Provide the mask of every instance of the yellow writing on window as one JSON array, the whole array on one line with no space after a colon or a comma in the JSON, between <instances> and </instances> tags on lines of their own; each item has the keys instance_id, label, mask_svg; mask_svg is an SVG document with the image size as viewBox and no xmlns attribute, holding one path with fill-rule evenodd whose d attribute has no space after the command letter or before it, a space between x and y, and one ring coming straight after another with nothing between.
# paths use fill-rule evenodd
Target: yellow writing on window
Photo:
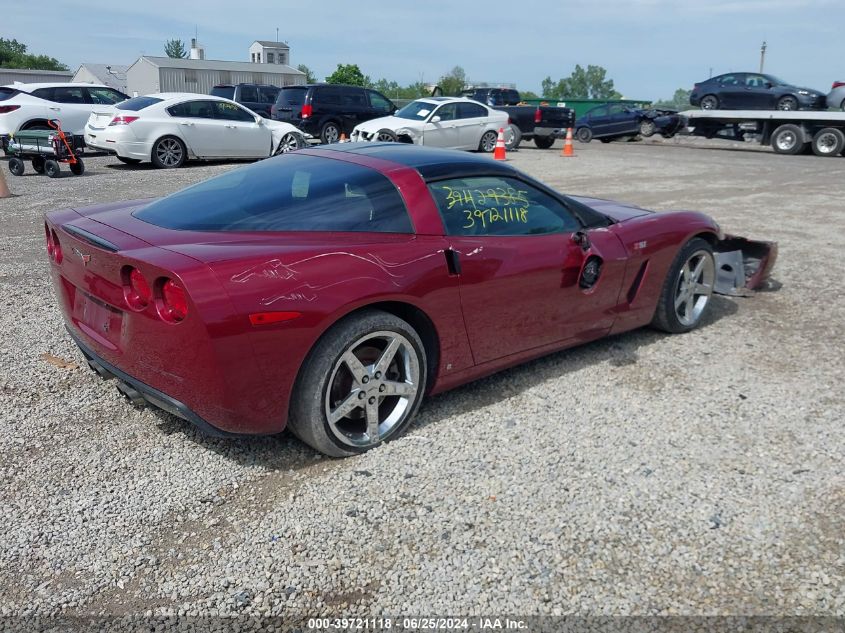
<instances>
[{"instance_id":1,"label":"yellow writing on window","mask_svg":"<svg viewBox=\"0 0 845 633\"><path fill-rule=\"evenodd\" d=\"M529 209L528 192L510 187L470 188L457 188L446 185L436 185L445 193L446 211L463 212L465 219L462 229L470 229L479 224L484 228L497 223L527 223Z\"/></svg>"}]
</instances>

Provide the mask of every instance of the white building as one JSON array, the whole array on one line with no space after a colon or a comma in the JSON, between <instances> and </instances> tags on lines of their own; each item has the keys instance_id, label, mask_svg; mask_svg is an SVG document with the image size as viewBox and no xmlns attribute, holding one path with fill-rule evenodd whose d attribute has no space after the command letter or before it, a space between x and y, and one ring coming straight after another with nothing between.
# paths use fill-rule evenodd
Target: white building
<instances>
[{"instance_id":1,"label":"white building","mask_svg":"<svg viewBox=\"0 0 845 633\"><path fill-rule=\"evenodd\" d=\"M73 76L71 81L77 83L87 83L105 85L125 93L127 92L127 82L126 75L128 66L113 64L111 65L101 64L83 63Z\"/></svg>"},{"instance_id":2,"label":"white building","mask_svg":"<svg viewBox=\"0 0 845 633\"><path fill-rule=\"evenodd\" d=\"M25 69L18 69L0 68L0 86L12 84L16 82L23 83L39 83L70 82L73 75L70 71L49 71Z\"/></svg>"},{"instance_id":3,"label":"white building","mask_svg":"<svg viewBox=\"0 0 845 633\"><path fill-rule=\"evenodd\" d=\"M284 42L263 41L257 40L249 47L250 63L273 64L290 64L290 47Z\"/></svg>"},{"instance_id":4,"label":"white building","mask_svg":"<svg viewBox=\"0 0 845 633\"><path fill-rule=\"evenodd\" d=\"M126 70L128 95L136 93L140 95L161 92L189 92L203 94L209 94L214 85L227 84L250 83L279 86L300 85L305 84L305 74L285 64L257 63L142 56Z\"/></svg>"}]
</instances>

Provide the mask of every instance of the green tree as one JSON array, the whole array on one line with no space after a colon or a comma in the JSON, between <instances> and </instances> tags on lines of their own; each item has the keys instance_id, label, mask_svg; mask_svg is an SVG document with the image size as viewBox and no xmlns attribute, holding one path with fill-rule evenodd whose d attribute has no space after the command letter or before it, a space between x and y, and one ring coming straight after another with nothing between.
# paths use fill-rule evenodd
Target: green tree
<instances>
[{"instance_id":1,"label":"green tree","mask_svg":"<svg viewBox=\"0 0 845 633\"><path fill-rule=\"evenodd\" d=\"M171 58L187 58L188 54L185 48L184 42L180 39L170 39L165 44L164 49L167 56Z\"/></svg>"},{"instance_id":2,"label":"green tree","mask_svg":"<svg viewBox=\"0 0 845 633\"><path fill-rule=\"evenodd\" d=\"M305 82L309 84L317 83L317 79L316 76L310 68L303 64L299 64L296 69L298 70L306 75Z\"/></svg>"},{"instance_id":3,"label":"green tree","mask_svg":"<svg viewBox=\"0 0 845 633\"><path fill-rule=\"evenodd\" d=\"M440 78L439 85L442 90L444 95L451 96L459 95L462 90L467 86L465 70L459 66L455 66L450 72Z\"/></svg>"},{"instance_id":4,"label":"green tree","mask_svg":"<svg viewBox=\"0 0 845 633\"><path fill-rule=\"evenodd\" d=\"M370 77L364 75L357 64L338 64L337 69L330 75L326 77L326 82L332 84L343 84L360 86L365 87L371 85Z\"/></svg>"},{"instance_id":5,"label":"green tree","mask_svg":"<svg viewBox=\"0 0 845 633\"><path fill-rule=\"evenodd\" d=\"M656 101L653 105L659 107L670 108L680 110L685 110L690 108L689 98L691 91L683 88L679 88L675 92L672 99Z\"/></svg>"},{"instance_id":6,"label":"green tree","mask_svg":"<svg viewBox=\"0 0 845 633\"><path fill-rule=\"evenodd\" d=\"M532 91L520 91L520 96L523 100L534 99L538 99L541 97Z\"/></svg>"},{"instance_id":7,"label":"green tree","mask_svg":"<svg viewBox=\"0 0 845 633\"><path fill-rule=\"evenodd\" d=\"M43 70L67 71L68 67L54 58L44 55L36 55L27 53L27 46L14 39L8 39L0 38L0 67L9 68L34 69Z\"/></svg>"},{"instance_id":8,"label":"green tree","mask_svg":"<svg viewBox=\"0 0 845 633\"><path fill-rule=\"evenodd\" d=\"M423 82L417 82L406 86L402 86L396 81L384 79L380 79L373 83L371 87L392 99L414 99L425 96L429 96L429 91Z\"/></svg>"},{"instance_id":9,"label":"green tree","mask_svg":"<svg viewBox=\"0 0 845 633\"><path fill-rule=\"evenodd\" d=\"M619 99L623 96L614 89L614 81L606 78L607 70L600 66L588 65L586 69L577 64L569 77L560 79L555 84L549 76L543 80L542 85L543 96L558 99L563 98L586 99Z\"/></svg>"}]
</instances>

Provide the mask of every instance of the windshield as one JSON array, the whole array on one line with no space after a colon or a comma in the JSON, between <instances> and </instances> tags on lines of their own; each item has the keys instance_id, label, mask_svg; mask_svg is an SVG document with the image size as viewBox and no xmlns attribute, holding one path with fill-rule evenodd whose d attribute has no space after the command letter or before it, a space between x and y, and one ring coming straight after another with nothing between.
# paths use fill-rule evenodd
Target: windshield
<instances>
[{"instance_id":1,"label":"windshield","mask_svg":"<svg viewBox=\"0 0 845 633\"><path fill-rule=\"evenodd\" d=\"M400 118L415 120L420 121L425 120L432 111L436 108L438 104L425 101L414 101L397 111L394 115Z\"/></svg>"}]
</instances>

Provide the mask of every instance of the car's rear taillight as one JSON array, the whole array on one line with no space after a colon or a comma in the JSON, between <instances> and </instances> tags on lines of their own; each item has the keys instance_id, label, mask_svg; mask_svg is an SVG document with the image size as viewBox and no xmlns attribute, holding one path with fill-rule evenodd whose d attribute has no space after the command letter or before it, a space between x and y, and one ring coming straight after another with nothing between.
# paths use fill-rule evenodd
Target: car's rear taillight
<instances>
[{"instance_id":1,"label":"car's rear taillight","mask_svg":"<svg viewBox=\"0 0 845 633\"><path fill-rule=\"evenodd\" d=\"M54 248L51 231L45 222L45 229L46 247L48 255L52 260L53 254Z\"/></svg>"},{"instance_id":2,"label":"car's rear taillight","mask_svg":"<svg viewBox=\"0 0 845 633\"><path fill-rule=\"evenodd\" d=\"M277 107L274 103L273 105L271 105L270 111L271 117L275 118L275 117L277 114Z\"/></svg>"},{"instance_id":3,"label":"car's rear taillight","mask_svg":"<svg viewBox=\"0 0 845 633\"><path fill-rule=\"evenodd\" d=\"M839 87L845 86L845 82L835 81L834 81L832 85L832 89L835 89ZM2 112L2 108L0 108L0 112Z\"/></svg>"},{"instance_id":4,"label":"car's rear taillight","mask_svg":"<svg viewBox=\"0 0 845 633\"><path fill-rule=\"evenodd\" d=\"M537 124L541 123L542 119L542 115L540 107L537 107L536 111L535 109L534 120L535 124Z\"/></svg>"},{"instance_id":5,"label":"car's rear taillight","mask_svg":"<svg viewBox=\"0 0 845 633\"><path fill-rule=\"evenodd\" d=\"M123 272L124 290L124 297L128 306L134 310L139 311L145 309L152 299L153 294L149 284L141 271L133 267L125 267Z\"/></svg>"},{"instance_id":6,"label":"car's rear taillight","mask_svg":"<svg viewBox=\"0 0 845 633\"><path fill-rule=\"evenodd\" d=\"M63 253L60 241L57 234L55 230L51 230L51 233L53 245L53 251L52 256L54 260L57 264L61 263L63 259Z\"/></svg>"},{"instance_id":7,"label":"car's rear taillight","mask_svg":"<svg viewBox=\"0 0 845 633\"><path fill-rule=\"evenodd\" d=\"M109 125L109 126L126 125L130 124L138 119L140 117L136 116L121 115L113 118Z\"/></svg>"},{"instance_id":8,"label":"car's rear taillight","mask_svg":"<svg viewBox=\"0 0 845 633\"><path fill-rule=\"evenodd\" d=\"M163 320L173 323L181 322L187 316L188 308L187 298L184 290L178 283L171 279L166 279L161 283L160 290L160 299L158 303L158 308L159 314Z\"/></svg>"},{"instance_id":9,"label":"car's rear taillight","mask_svg":"<svg viewBox=\"0 0 845 633\"><path fill-rule=\"evenodd\" d=\"M6 114L17 110L21 107L18 105L6 105L4 106L0 106L0 114Z\"/></svg>"},{"instance_id":10,"label":"car's rear taillight","mask_svg":"<svg viewBox=\"0 0 845 633\"><path fill-rule=\"evenodd\" d=\"M302 106L301 114L301 118L305 119L311 116L312 116L313 112L312 105L310 104L306 104Z\"/></svg>"}]
</instances>

